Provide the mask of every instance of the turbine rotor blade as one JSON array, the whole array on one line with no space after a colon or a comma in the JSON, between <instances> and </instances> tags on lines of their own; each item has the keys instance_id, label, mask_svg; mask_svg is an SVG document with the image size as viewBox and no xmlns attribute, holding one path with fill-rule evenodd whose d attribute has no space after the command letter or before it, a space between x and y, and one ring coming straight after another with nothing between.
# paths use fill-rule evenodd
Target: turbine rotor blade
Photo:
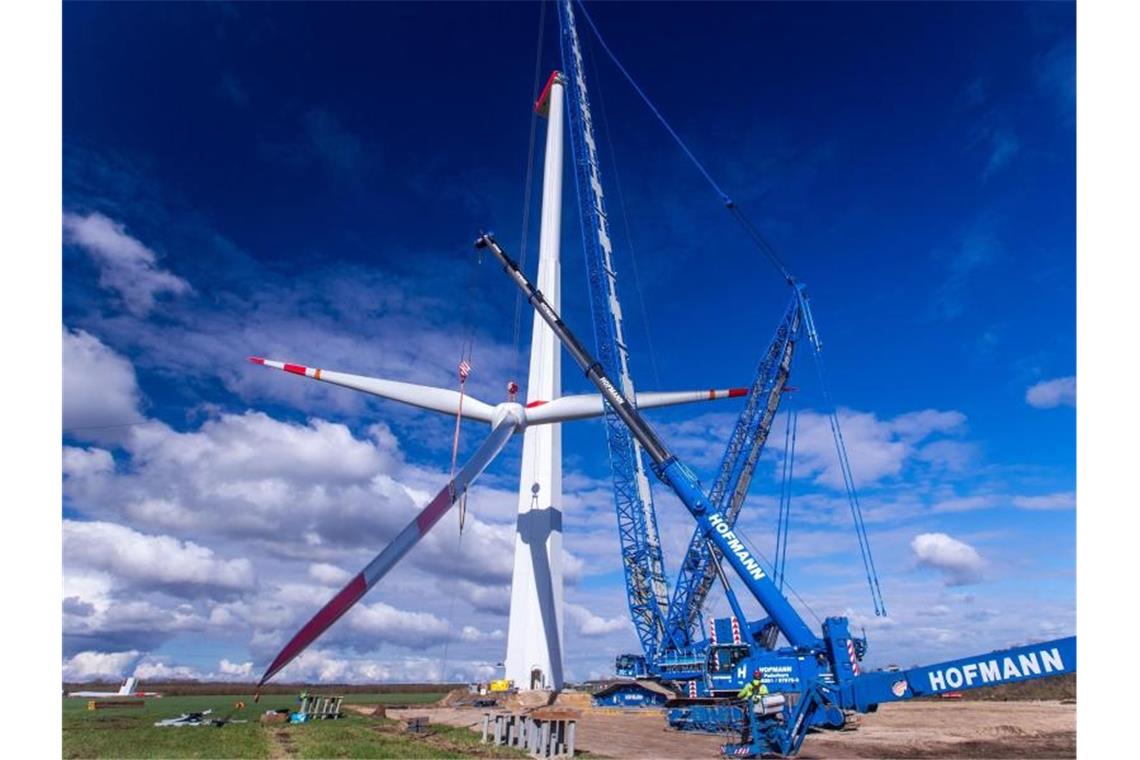
<instances>
[{"instance_id":1,"label":"turbine rotor blade","mask_svg":"<svg viewBox=\"0 0 1140 760\"><path fill-rule=\"evenodd\" d=\"M357 575L353 578L297 632L273 660L258 684L258 689L296 657L359 601L447 512L504 447L519 425L519 419L510 414L495 427L476 452L456 475L398 535Z\"/></svg>"},{"instance_id":2,"label":"turbine rotor blade","mask_svg":"<svg viewBox=\"0 0 1140 760\"><path fill-rule=\"evenodd\" d=\"M256 357L249 357L250 362L321 381L364 392L375 396L450 415L458 415L460 394L454 390L320 369ZM464 417L491 424L493 412L492 406L465 393L462 411Z\"/></svg>"},{"instance_id":3,"label":"turbine rotor blade","mask_svg":"<svg viewBox=\"0 0 1140 760\"><path fill-rule=\"evenodd\" d=\"M526 410L528 425L553 423L602 416L604 412L601 394L584 394L563 397L550 401L535 401L528 404ZM733 389L666 392L642 392L636 394L636 406L641 409L747 396L748 388L731 388Z\"/></svg>"}]
</instances>

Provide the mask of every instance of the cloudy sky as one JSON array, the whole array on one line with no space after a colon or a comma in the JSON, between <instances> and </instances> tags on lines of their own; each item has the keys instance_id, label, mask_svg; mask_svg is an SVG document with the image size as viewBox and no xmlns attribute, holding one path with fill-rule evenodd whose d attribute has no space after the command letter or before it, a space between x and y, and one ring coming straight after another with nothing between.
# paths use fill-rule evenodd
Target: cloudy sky
<instances>
[{"instance_id":1,"label":"cloudy sky","mask_svg":"<svg viewBox=\"0 0 1140 760\"><path fill-rule=\"evenodd\" d=\"M474 233L491 228L511 252L520 253L540 8L535 4L375 5L67 4L63 23L63 677L257 677L280 645L447 480L451 420L248 365L249 354L451 388L462 346L472 343L472 393L496 403L509 379L525 380L529 319L500 270L471 254ZM805 352L794 369L800 411L788 573L806 620L843 613L868 631L872 664L912 664L1075 631L1075 100L1072 5L603 5L592 11L607 40L697 154L809 287L889 615L874 617L813 367ZM587 38L634 378L644 390L748 385L789 293L610 64ZM463 535L450 515L389 577L279 678L389 681L489 677L504 654L519 442L515 440L474 490ZM565 426L566 671L571 680L606 674L616 653L638 647L627 617L602 426L584 421ZM738 404L654 412L665 439L707 480L714 474ZM765 554L773 547L784 417L779 419L740 524ZM590 331L576 202L567 184L562 293L566 320L586 337ZM691 520L672 496L658 488L658 516L670 571L691 533ZM546 14L539 64L542 77L559 63L553 14ZM566 372L564 393L587 391L579 373ZM462 452L472 451L483 431L465 427Z\"/></svg>"}]
</instances>

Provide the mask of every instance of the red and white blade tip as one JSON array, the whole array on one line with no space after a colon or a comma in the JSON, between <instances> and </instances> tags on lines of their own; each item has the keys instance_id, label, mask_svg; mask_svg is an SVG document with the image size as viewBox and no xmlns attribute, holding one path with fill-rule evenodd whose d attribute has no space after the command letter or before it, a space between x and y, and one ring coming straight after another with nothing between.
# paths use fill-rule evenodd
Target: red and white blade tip
<instances>
[{"instance_id":1,"label":"red and white blade tip","mask_svg":"<svg viewBox=\"0 0 1140 760\"><path fill-rule=\"evenodd\" d=\"M302 365L288 363L251 356L249 359L252 363L285 371L291 373L317 379L321 379L321 370Z\"/></svg>"}]
</instances>

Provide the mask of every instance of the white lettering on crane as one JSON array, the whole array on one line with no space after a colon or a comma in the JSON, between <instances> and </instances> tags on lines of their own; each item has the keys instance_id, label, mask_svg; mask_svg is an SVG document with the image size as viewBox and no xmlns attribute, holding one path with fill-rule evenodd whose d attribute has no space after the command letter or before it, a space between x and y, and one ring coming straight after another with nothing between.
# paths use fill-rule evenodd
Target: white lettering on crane
<instances>
[{"instance_id":1,"label":"white lettering on crane","mask_svg":"<svg viewBox=\"0 0 1140 760\"><path fill-rule=\"evenodd\" d=\"M940 671L931 671L929 675L932 691L940 691L946 688L943 672L939 670Z\"/></svg>"},{"instance_id":2,"label":"white lettering on crane","mask_svg":"<svg viewBox=\"0 0 1140 760\"><path fill-rule=\"evenodd\" d=\"M966 663L962 665L946 667L928 672L931 691L936 691L973 686L979 679L982 684L1029 677L1064 671L1066 667L1058 647L1047 650L1042 650L1003 657L1000 661L995 659Z\"/></svg>"},{"instance_id":3,"label":"white lettering on crane","mask_svg":"<svg viewBox=\"0 0 1140 760\"><path fill-rule=\"evenodd\" d=\"M1040 652L1043 664L1047 673L1057 670L1064 670L1064 665L1059 651L1056 647L1048 651L1043 650Z\"/></svg>"},{"instance_id":4,"label":"white lettering on crane","mask_svg":"<svg viewBox=\"0 0 1140 760\"><path fill-rule=\"evenodd\" d=\"M745 570L753 579L758 580L764 577L765 573L757 561L753 558L748 550L729 527L723 516L717 512L708 517L711 526L725 539L729 552L733 554L739 559Z\"/></svg>"}]
</instances>

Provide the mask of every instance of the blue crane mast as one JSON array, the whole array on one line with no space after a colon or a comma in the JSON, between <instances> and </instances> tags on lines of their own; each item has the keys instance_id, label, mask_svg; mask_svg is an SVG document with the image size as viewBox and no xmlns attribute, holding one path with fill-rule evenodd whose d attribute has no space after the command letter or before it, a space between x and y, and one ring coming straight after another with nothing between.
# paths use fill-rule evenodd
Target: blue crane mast
<instances>
[{"instance_id":1,"label":"blue crane mast","mask_svg":"<svg viewBox=\"0 0 1140 760\"><path fill-rule=\"evenodd\" d=\"M580 45L570 0L560 2L561 52L569 93L568 117L593 322L597 355L609 373L619 380L624 395L634 398L634 389L616 284L616 272L600 174L597 148ZM640 444L619 419L612 408L607 407L604 419L614 488L615 505L629 607L632 620L646 658L652 660L666 637L665 620L668 604L668 588L650 484Z\"/></svg>"},{"instance_id":2,"label":"blue crane mast","mask_svg":"<svg viewBox=\"0 0 1140 760\"><path fill-rule=\"evenodd\" d=\"M886 671L863 672L859 662L867 641L852 637L847 617L826 617L818 635L807 625L760 563L753 547L729 525L725 515L713 506L695 474L674 455L626 396L616 387L603 366L583 346L554 309L492 237L484 233L476 242L476 247L490 249L535 310L548 325L646 453L655 475L678 496L703 533L789 642L778 654L799 661L798 689L794 699L780 695L755 707L737 706L727 709L720 730L740 730L742 741L723 744L722 751L725 756L748 757L776 754L787 756L797 753L810 727L825 724L842 724L844 711L871 712L883 703L916 697L1076 672L1076 636L1068 637L896 672ZM750 653L730 665L731 672L709 673L710 680L740 678L755 666L765 662L764 655Z\"/></svg>"}]
</instances>

